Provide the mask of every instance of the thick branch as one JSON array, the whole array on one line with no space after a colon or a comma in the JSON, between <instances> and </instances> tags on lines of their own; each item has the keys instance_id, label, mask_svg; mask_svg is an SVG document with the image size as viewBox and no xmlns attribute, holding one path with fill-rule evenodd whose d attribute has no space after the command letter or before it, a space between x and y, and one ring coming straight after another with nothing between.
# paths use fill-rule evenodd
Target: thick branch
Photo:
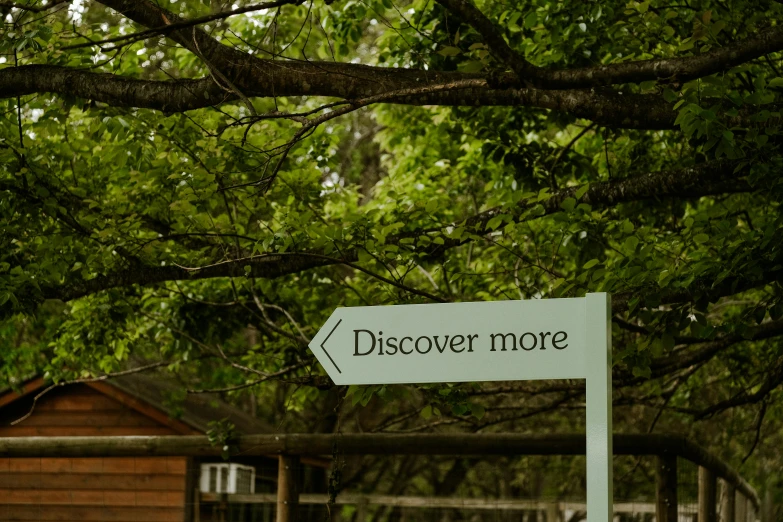
<instances>
[{"instance_id":1,"label":"thick branch","mask_svg":"<svg viewBox=\"0 0 783 522\"><path fill-rule=\"evenodd\" d=\"M711 303L722 297L736 294L771 283L783 280L783 269L775 265L751 277L736 276L723 279L720 283L716 284L713 277L703 277L692 282L687 288L673 289L660 296L660 304L672 304L688 302L700 297L707 297ZM612 306L614 314L628 310L629 300L640 293L636 291L619 293L612 296Z\"/></svg>"},{"instance_id":2,"label":"thick branch","mask_svg":"<svg viewBox=\"0 0 783 522\"><path fill-rule=\"evenodd\" d=\"M273 72L265 73L255 67L236 84L247 96L258 97L318 95L352 100L376 97L387 103L414 105L475 106L526 106L559 111L595 121L604 126L645 129L673 129L676 113L668 102L655 95L623 95L580 90L546 91L531 89L499 89L477 86L453 90L438 89L444 85L484 83L479 75L379 68L353 64L317 63L287 63L268 61ZM194 80L151 81L49 65L29 65L0 69L0 99L47 92L93 100L114 106L147 108L167 112L181 112L215 105L237 99L236 95L221 89L210 77ZM386 99L385 94L409 90L420 93Z\"/></svg>"},{"instance_id":3,"label":"thick branch","mask_svg":"<svg viewBox=\"0 0 783 522\"><path fill-rule=\"evenodd\" d=\"M8 98L46 92L93 100L117 107L135 107L146 108L168 112L180 112L215 105L233 99L232 95L228 94L210 79L165 81L147 81L112 74L98 73L58 66L46 65L27 65L18 67L11 67L0 70L0 98Z\"/></svg>"},{"instance_id":4,"label":"thick branch","mask_svg":"<svg viewBox=\"0 0 783 522\"><path fill-rule=\"evenodd\" d=\"M754 404L762 401L773 391L783 384L783 359L780 359L768 372L767 376L754 391L744 390L730 398L711 405L700 412L696 415L696 419L702 419L710 417L729 409L749 404Z\"/></svg>"},{"instance_id":5,"label":"thick branch","mask_svg":"<svg viewBox=\"0 0 783 522\"><path fill-rule=\"evenodd\" d=\"M631 62L576 69L545 69L533 66L511 49L502 37L503 31L467 0L438 0L448 9L458 13L480 33L492 51L514 71L517 78L521 78L526 84L545 89L575 89L625 83L635 83L651 80L661 80L682 82L720 72L783 48L783 27L774 27L761 32L754 37L692 57ZM304 62L284 62L263 60L221 44L200 29L171 31L168 36L193 52L199 50L244 91L251 86L241 81L248 68L257 68L268 74L279 73L279 67L304 66L310 75L325 64L312 64ZM145 0L101 0L103 4L147 27L191 25L188 21Z\"/></svg>"},{"instance_id":6,"label":"thick branch","mask_svg":"<svg viewBox=\"0 0 783 522\"><path fill-rule=\"evenodd\" d=\"M703 345L700 348L655 359L650 365L651 373L650 380L662 377L683 369L706 363L722 352L735 345L744 341L760 341L783 335L783 320L778 320L760 325L744 335L731 334ZM648 380L648 378L634 378L615 369L614 374L615 379L625 381L625 385L634 385Z\"/></svg>"},{"instance_id":7,"label":"thick branch","mask_svg":"<svg viewBox=\"0 0 783 522\"><path fill-rule=\"evenodd\" d=\"M351 100L371 97L395 91L484 79L481 75L413 70L405 70L325 62L266 60L220 43L196 26L168 32L168 37L201 57L220 71L239 91L249 96L328 96ZM491 105L521 105L563 111L578 117L590 119L606 126L651 129L669 129L674 127L675 114L670 105L658 96L626 95L592 92L584 90L543 91L534 89L491 88L487 86L455 91L444 91L397 98L394 103L482 106ZM84 71L79 78L70 77L70 81L79 80L73 88L66 82L41 77L40 69L20 78L21 72L8 72L7 68L0 73L0 96L16 96L38 92L63 92L119 105L180 110L202 107L225 101L228 94L209 84L200 84L205 91L192 84L162 85L108 82L106 76L92 77L94 83L111 83L90 89ZM102 0L104 4L145 27L178 26L188 23L173 13L144 0ZM172 94L164 96L172 88L182 90L189 90L182 100ZM48 76L55 70L47 68L42 76ZM38 78L29 78L34 72L38 72Z\"/></svg>"},{"instance_id":8,"label":"thick branch","mask_svg":"<svg viewBox=\"0 0 783 522\"><path fill-rule=\"evenodd\" d=\"M694 56L689 57L619 63L586 68L547 71L541 82L549 88L582 87L627 83L637 83L654 80L680 83L703 77L723 71L773 52L783 49L783 27L778 26L760 32L755 37L744 40Z\"/></svg>"},{"instance_id":9,"label":"thick branch","mask_svg":"<svg viewBox=\"0 0 783 522\"><path fill-rule=\"evenodd\" d=\"M726 192L726 187L722 182L732 178L737 164L732 161L715 161L677 170L653 172L621 180L591 184L579 201L597 207L609 207L626 201L640 201L656 198L687 195L697 197ZM568 198L574 198L581 187L570 187L556 192L548 199L540 203L547 215L559 211L563 202ZM485 223L497 215L508 211L506 209L498 208L481 213L466 223L471 226L477 226ZM743 181L735 181L733 183L734 191L745 191L750 189ZM527 210L535 206L535 202L523 201L518 206L517 211Z\"/></svg>"},{"instance_id":10,"label":"thick branch","mask_svg":"<svg viewBox=\"0 0 783 522\"><path fill-rule=\"evenodd\" d=\"M783 49L783 26L771 27L753 37L732 44L690 57L636 61L574 69L544 69L531 64L509 46L503 37L503 28L493 22L468 0L437 0L447 9L455 13L479 33L494 55L511 68L522 84L544 89L584 88L627 83L637 83L654 80L669 82L683 82L703 77L723 71L773 52Z\"/></svg>"},{"instance_id":11,"label":"thick branch","mask_svg":"<svg viewBox=\"0 0 783 522\"><path fill-rule=\"evenodd\" d=\"M493 24L465 0L442 0L446 7L470 16L493 48L518 74L525 73L539 89L510 88L520 83L508 74L491 85L448 91L421 92L421 88L487 79L481 75L417 70L405 70L326 62L265 60L222 44L192 24L202 20L188 21L145 0L102 0L104 4L156 32L164 32L173 40L215 66L239 91L249 96L323 96L354 100L412 89L421 94L395 98L388 102L414 105L433 104L452 106L527 106L560 111L596 122L604 126L646 129L673 129L676 114L669 103L654 95L625 95L577 89L599 85L669 78L681 81L720 71L783 47L783 27L769 29L752 38L693 57L626 63L571 70L547 70L534 67L515 55L498 33L489 31ZM48 92L90 99L116 106L149 108L169 112L179 112L214 105L235 99L236 93L226 92L209 79L156 82L54 66L31 65L0 70L0 98ZM203 18L215 19L220 13ZM250 7L278 4L274 2Z\"/></svg>"}]
</instances>

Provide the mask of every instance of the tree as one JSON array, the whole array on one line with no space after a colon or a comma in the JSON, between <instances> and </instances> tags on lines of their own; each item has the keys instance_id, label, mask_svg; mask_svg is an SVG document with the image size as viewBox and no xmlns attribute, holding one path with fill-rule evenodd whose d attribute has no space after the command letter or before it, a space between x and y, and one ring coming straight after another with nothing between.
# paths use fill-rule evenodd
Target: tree
<instances>
[{"instance_id":1,"label":"tree","mask_svg":"<svg viewBox=\"0 0 783 522\"><path fill-rule=\"evenodd\" d=\"M449 0L307 2L287 0L245 5L187 1L105 0L87 3L56 0L45 3L0 2L4 15L0 93L4 104L0 159L0 299L4 348L1 372L12 385L32 372L44 372L56 383L165 368L191 392L216 390L249 400L262 415L289 408L302 414L291 425L330 432L352 406L366 405L367 429L524 429L524 419L553 412L545 426L557 430L579 418L581 383L334 388L305 346L335 306L571 296L603 290L613 293L616 413L622 429L691 431L738 462L757 449L753 470L779 464L780 388L783 383L781 273L780 52L783 48L780 3L764 1L618 2L481 1ZM336 412L321 417L312 403ZM701 427L719 425L720 437Z\"/></svg>"}]
</instances>

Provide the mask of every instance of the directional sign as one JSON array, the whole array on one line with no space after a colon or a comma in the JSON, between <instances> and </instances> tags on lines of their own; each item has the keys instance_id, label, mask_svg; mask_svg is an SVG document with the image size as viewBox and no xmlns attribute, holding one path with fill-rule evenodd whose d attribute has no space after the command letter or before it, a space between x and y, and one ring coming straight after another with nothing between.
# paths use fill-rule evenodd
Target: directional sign
<instances>
[{"instance_id":1,"label":"directional sign","mask_svg":"<svg viewBox=\"0 0 783 522\"><path fill-rule=\"evenodd\" d=\"M447 382L586 378L585 299L555 299L535 301L507 301L342 308L337 308L309 346L336 384L426 383Z\"/></svg>"},{"instance_id":2,"label":"directional sign","mask_svg":"<svg viewBox=\"0 0 783 522\"><path fill-rule=\"evenodd\" d=\"M605 522L612 519L611 330L609 296L605 294L589 294L584 298L337 308L308 346L336 384L375 384L494 381L549 379L586 379L587 491L588 522Z\"/></svg>"}]
</instances>

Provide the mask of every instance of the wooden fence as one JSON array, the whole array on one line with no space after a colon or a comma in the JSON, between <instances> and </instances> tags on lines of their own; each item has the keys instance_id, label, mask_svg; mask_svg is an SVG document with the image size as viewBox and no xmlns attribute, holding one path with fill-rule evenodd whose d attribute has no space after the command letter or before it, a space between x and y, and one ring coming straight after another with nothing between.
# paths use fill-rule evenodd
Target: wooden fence
<instances>
[{"instance_id":1,"label":"wooden fence","mask_svg":"<svg viewBox=\"0 0 783 522\"><path fill-rule=\"evenodd\" d=\"M335 451L346 454L423 455L518 455L585 455L585 436L580 434L534 435L505 433L501 434L291 434L242 436L231 443L231 452L245 456L277 455L279 460L277 504L277 522L294 522L300 501L300 487L293 472L302 456L330 455ZM652 456L657 459L656 522L678 522L677 473L677 457L699 465L698 522L718 522L718 512L722 513L720 522L754 522L759 511L759 498L754 489L728 464L682 436L619 434L613 438L614 455ZM187 456L200 457L221 455L225 448L212 446L206 436L133 436L129 437L42 437L0 439L0 457L105 457L128 456ZM718 481L722 483L722 495L718 495Z\"/></svg>"},{"instance_id":2,"label":"wooden fence","mask_svg":"<svg viewBox=\"0 0 783 522\"><path fill-rule=\"evenodd\" d=\"M559 514L586 512L586 503L569 501L545 501L499 498L465 498L426 496L414 496L371 494L342 493L334 500L334 505L339 506L351 505L356 507L358 515L356 519L360 521L368 520L367 512L370 506L396 507L410 509L449 509L483 511L514 511L535 512L543 514L546 522L569 519L567 517L559 518ZM224 511L232 504L264 504L269 505L276 504L277 498L275 493L242 494L198 493L198 502L205 504L217 504ZM615 502L613 508L616 515L622 514L635 515L645 514L654 515L656 511L656 502ZM324 494L299 494L299 505L325 505L328 501L328 496ZM698 505L694 503L679 503L679 520L686 519L691 520L698 511Z\"/></svg>"}]
</instances>

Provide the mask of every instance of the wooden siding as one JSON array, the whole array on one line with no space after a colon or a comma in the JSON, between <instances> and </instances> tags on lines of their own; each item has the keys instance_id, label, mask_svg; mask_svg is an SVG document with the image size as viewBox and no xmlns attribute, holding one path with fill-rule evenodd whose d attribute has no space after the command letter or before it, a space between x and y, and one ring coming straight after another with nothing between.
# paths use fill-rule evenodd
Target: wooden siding
<instances>
[{"instance_id":1,"label":"wooden siding","mask_svg":"<svg viewBox=\"0 0 783 522\"><path fill-rule=\"evenodd\" d=\"M185 518L187 459L183 457L131 458L0 458L0 521L127 522L183 522ZM0 409L0 437L41 436L159 435L173 435L190 431L177 421L163 418L165 414L156 410L153 416L132 399L117 395L109 396L101 390L85 385L54 390L41 398L29 418L16 425L9 423L31 410L32 393Z\"/></svg>"}]
</instances>

